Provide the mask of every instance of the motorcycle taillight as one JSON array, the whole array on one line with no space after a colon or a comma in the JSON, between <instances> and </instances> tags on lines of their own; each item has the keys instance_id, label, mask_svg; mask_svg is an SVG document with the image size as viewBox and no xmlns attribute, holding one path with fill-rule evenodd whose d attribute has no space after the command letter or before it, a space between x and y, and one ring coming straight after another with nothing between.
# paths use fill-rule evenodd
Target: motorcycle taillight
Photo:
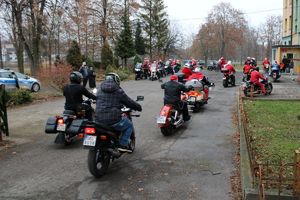
<instances>
[{"instance_id":1,"label":"motorcycle taillight","mask_svg":"<svg viewBox=\"0 0 300 200\"><path fill-rule=\"evenodd\" d=\"M87 127L84 129L84 133L87 134L95 134L95 128L93 127Z\"/></svg>"},{"instance_id":2,"label":"motorcycle taillight","mask_svg":"<svg viewBox=\"0 0 300 200\"><path fill-rule=\"evenodd\" d=\"M64 120L61 118L60 117L57 121L58 124L64 124Z\"/></svg>"}]
</instances>

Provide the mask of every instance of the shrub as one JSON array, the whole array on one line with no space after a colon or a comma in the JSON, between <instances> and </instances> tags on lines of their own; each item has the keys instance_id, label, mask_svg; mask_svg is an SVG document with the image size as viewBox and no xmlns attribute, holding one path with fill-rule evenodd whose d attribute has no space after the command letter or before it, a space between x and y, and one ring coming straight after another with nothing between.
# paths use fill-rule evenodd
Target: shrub
<instances>
[{"instance_id":1,"label":"shrub","mask_svg":"<svg viewBox=\"0 0 300 200\"><path fill-rule=\"evenodd\" d=\"M97 61L94 61L93 64L95 68L99 69L101 65L101 62Z\"/></svg>"},{"instance_id":2,"label":"shrub","mask_svg":"<svg viewBox=\"0 0 300 200\"><path fill-rule=\"evenodd\" d=\"M108 65L110 66L107 66L105 73L105 74L113 72L113 73L117 73L119 76L121 80L127 80L131 78L130 76L134 73L130 70L131 69L124 67L126 68L122 67L124 68L118 68L114 66Z\"/></svg>"},{"instance_id":3,"label":"shrub","mask_svg":"<svg viewBox=\"0 0 300 200\"><path fill-rule=\"evenodd\" d=\"M70 65L58 64L60 65L50 67L50 68L41 68L38 74L39 80L41 80L43 85L49 85L58 90L62 90L65 85L69 83L69 75L72 70L72 68Z\"/></svg>"},{"instance_id":4,"label":"shrub","mask_svg":"<svg viewBox=\"0 0 300 200\"><path fill-rule=\"evenodd\" d=\"M106 41L103 45L101 52L101 63L103 68L106 69L106 67L113 64L113 53L108 43Z\"/></svg>"},{"instance_id":5,"label":"shrub","mask_svg":"<svg viewBox=\"0 0 300 200\"><path fill-rule=\"evenodd\" d=\"M87 66L95 68L95 66L93 60L90 58L88 57L84 59L87 65Z\"/></svg>"},{"instance_id":6,"label":"shrub","mask_svg":"<svg viewBox=\"0 0 300 200\"><path fill-rule=\"evenodd\" d=\"M66 59L69 64L75 67L77 68L75 69L79 69L79 68L82 64L83 58L81 54L80 48L77 42L73 40L71 48L68 51Z\"/></svg>"},{"instance_id":7,"label":"shrub","mask_svg":"<svg viewBox=\"0 0 300 200\"><path fill-rule=\"evenodd\" d=\"M136 54L134 58L134 65L138 63L142 63L142 60L139 55Z\"/></svg>"},{"instance_id":8,"label":"shrub","mask_svg":"<svg viewBox=\"0 0 300 200\"><path fill-rule=\"evenodd\" d=\"M32 102L32 98L31 93L29 90L22 89L18 89L7 93L7 104L8 106L17 105L28 103Z\"/></svg>"}]
</instances>

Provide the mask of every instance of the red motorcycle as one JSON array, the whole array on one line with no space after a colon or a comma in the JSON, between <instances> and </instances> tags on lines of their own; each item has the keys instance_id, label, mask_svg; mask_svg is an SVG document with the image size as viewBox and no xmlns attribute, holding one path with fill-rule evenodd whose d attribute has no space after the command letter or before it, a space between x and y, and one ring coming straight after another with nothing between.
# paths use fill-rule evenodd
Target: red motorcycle
<instances>
[{"instance_id":1,"label":"red motorcycle","mask_svg":"<svg viewBox=\"0 0 300 200\"><path fill-rule=\"evenodd\" d=\"M157 123L161 131L161 132L164 136L168 136L174 133L175 130L184 124L184 122L182 114L180 107L176 108L175 106L170 104L166 104L161 109L159 117L157 119Z\"/></svg>"}]
</instances>

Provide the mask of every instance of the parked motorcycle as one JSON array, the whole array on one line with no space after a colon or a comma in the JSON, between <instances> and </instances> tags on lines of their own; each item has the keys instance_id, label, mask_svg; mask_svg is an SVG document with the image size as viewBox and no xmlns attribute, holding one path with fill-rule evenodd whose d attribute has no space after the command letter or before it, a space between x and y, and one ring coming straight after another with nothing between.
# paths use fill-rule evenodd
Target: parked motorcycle
<instances>
[{"instance_id":1,"label":"parked motorcycle","mask_svg":"<svg viewBox=\"0 0 300 200\"><path fill-rule=\"evenodd\" d=\"M256 85L254 85L251 81L247 81L242 83L242 89L246 97L251 97L258 94L263 94L260 87ZM267 93L267 95L270 95L273 89L273 86L271 82L267 80L264 80L260 82L263 84L264 84L265 89Z\"/></svg>"},{"instance_id":2,"label":"parked motorcycle","mask_svg":"<svg viewBox=\"0 0 300 200\"><path fill-rule=\"evenodd\" d=\"M112 127L101 124L94 122L90 121L85 124L84 130L84 139L83 144L84 148L89 150L88 155L88 168L90 172L94 177L99 178L105 174L109 166L110 162L116 159L121 157L123 153L118 150L119 140L121 133L114 130ZM137 114L133 114L131 109L126 107L122 108L123 117L125 116L132 121L132 117L137 117L141 116ZM135 149L135 133L134 128L129 141L129 146L133 152ZM141 96L138 96L136 101L143 101L145 97Z\"/></svg>"},{"instance_id":3,"label":"parked motorcycle","mask_svg":"<svg viewBox=\"0 0 300 200\"><path fill-rule=\"evenodd\" d=\"M159 79L158 70L157 71L157 66L154 62L152 65L151 63L150 70L150 80L153 81Z\"/></svg>"},{"instance_id":4,"label":"parked motorcycle","mask_svg":"<svg viewBox=\"0 0 300 200\"><path fill-rule=\"evenodd\" d=\"M134 68L135 72L135 80L142 79L144 78L144 75L142 67L142 63L137 63L135 66L135 70Z\"/></svg>"},{"instance_id":5,"label":"parked motorcycle","mask_svg":"<svg viewBox=\"0 0 300 200\"><path fill-rule=\"evenodd\" d=\"M229 85L234 86L235 86L235 78L234 74L229 74L229 70L226 68L222 68L221 71L223 74L223 84L224 88L227 88Z\"/></svg>"},{"instance_id":6,"label":"parked motorcycle","mask_svg":"<svg viewBox=\"0 0 300 200\"><path fill-rule=\"evenodd\" d=\"M83 138L83 127L88 120L88 118L87 114L88 112L91 116L92 120L94 117L94 110L91 104L96 102L94 100L88 99L82 103L82 105L79 112L78 110L76 114L73 110L64 110L63 115L61 116L52 117L48 118L45 129L45 133L48 134L57 134L57 135L54 142L57 144L62 144L67 145L71 144L74 140Z\"/></svg>"}]
</instances>

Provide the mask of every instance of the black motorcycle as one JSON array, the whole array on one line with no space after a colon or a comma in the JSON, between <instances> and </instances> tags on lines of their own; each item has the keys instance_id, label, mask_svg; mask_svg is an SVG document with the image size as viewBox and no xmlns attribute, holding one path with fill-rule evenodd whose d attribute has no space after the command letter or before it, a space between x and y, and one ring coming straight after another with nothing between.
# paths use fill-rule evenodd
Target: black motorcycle
<instances>
[{"instance_id":1,"label":"black motorcycle","mask_svg":"<svg viewBox=\"0 0 300 200\"><path fill-rule=\"evenodd\" d=\"M85 123L89 120L93 120L95 111L91 105L91 104L96 102L90 99L88 99L83 102L76 112L72 110L64 110L62 116L50 117L48 118L45 129L45 133L48 134L57 134L57 135L54 142L57 144L62 144L67 145L71 144L74 140L83 138L83 127Z\"/></svg>"},{"instance_id":2,"label":"black motorcycle","mask_svg":"<svg viewBox=\"0 0 300 200\"><path fill-rule=\"evenodd\" d=\"M134 70L135 72L135 80L142 79L145 77L143 71L142 67L142 63L137 63L135 66Z\"/></svg>"},{"instance_id":3,"label":"black motorcycle","mask_svg":"<svg viewBox=\"0 0 300 200\"><path fill-rule=\"evenodd\" d=\"M89 121L84 128L84 134L85 132L83 144L84 148L89 149L88 158L88 168L90 172L94 177L98 178L104 175L108 168L111 161L114 161L114 159L120 158L123 153L118 150L119 140L121 133L114 130L112 127L101 124L95 122ZM137 117L141 116L136 114L137 115L132 114L132 110L128 108L124 107L122 110L123 116L126 116L130 120L132 120L132 117ZM129 146L132 152L134 151L135 147L135 132L133 129L129 142ZM144 97L142 96L138 96L136 101L143 101Z\"/></svg>"},{"instance_id":4,"label":"black motorcycle","mask_svg":"<svg viewBox=\"0 0 300 200\"><path fill-rule=\"evenodd\" d=\"M273 82L279 81L277 80L281 77L280 72L279 70L272 70L271 73L270 77L271 76L273 80Z\"/></svg>"},{"instance_id":5,"label":"black motorcycle","mask_svg":"<svg viewBox=\"0 0 300 200\"><path fill-rule=\"evenodd\" d=\"M235 78L234 74L229 74L229 70L226 68L222 68L221 71L223 74L223 85L226 89L229 85L234 86L235 86Z\"/></svg>"},{"instance_id":6,"label":"black motorcycle","mask_svg":"<svg viewBox=\"0 0 300 200\"><path fill-rule=\"evenodd\" d=\"M263 94L260 87L254 84L251 81L247 81L242 83L242 91L243 91L245 96L247 97L251 97L255 95ZM264 80L260 82L265 85L264 86L266 91L267 96L268 95L270 95L273 89L273 86L271 82L267 80Z\"/></svg>"}]
</instances>

